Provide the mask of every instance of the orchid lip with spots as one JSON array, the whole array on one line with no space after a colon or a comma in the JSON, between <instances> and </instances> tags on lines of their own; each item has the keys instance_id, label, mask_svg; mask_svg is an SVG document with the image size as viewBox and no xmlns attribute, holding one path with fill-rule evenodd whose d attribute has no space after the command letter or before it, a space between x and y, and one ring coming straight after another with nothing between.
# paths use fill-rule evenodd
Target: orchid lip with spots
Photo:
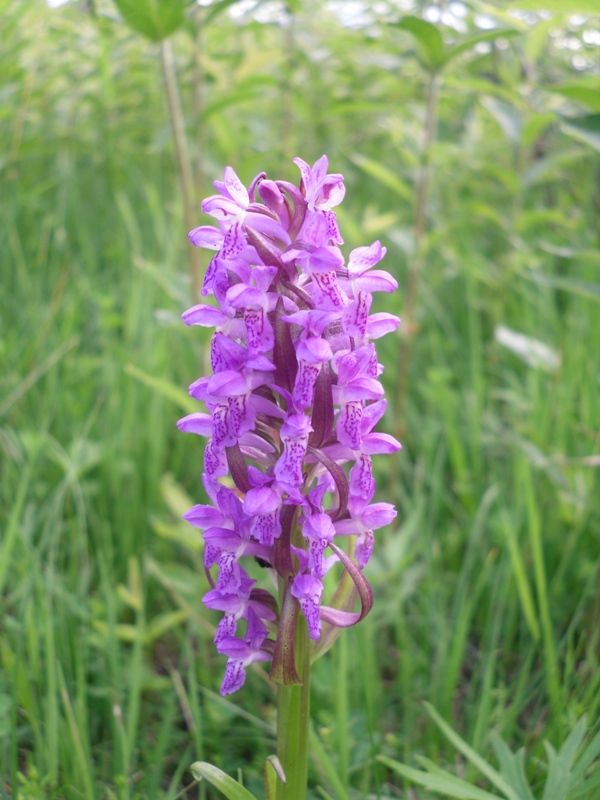
<instances>
[{"instance_id":1,"label":"orchid lip with spots","mask_svg":"<svg viewBox=\"0 0 600 800\"><path fill-rule=\"evenodd\" d=\"M298 682L294 661L294 628L300 612L305 617L310 639L324 652L324 636L335 639L335 629L358 623L372 608L372 592L363 572L373 550L374 531L389 524L397 514L390 503L374 502L373 455L395 453L401 446L392 436L373 431L386 409L374 340L396 329L400 319L388 313L370 313L373 292L393 292L398 284L389 272L375 268L387 251L377 242L351 251L347 266L339 245L343 244L334 209L346 195L342 174L328 174L328 160L324 155L311 167L300 158L293 159L300 171L300 186L258 175L247 190L230 166L214 185L218 193L203 201L202 210L216 219L218 227L200 226L188 234L192 244L215 251L205 276L201 295L214 297L217 305L200 303L183 314L184 323L216 328L211 343L212 375L192 382L189 393L208 408L180 419L179 429L206 437L203 482L212 504L193 506L184 519L203 532L205 568L211 587L203 599L206 607L224 612L215 637L216 650L228 658L221 693L233 693L244 685L246 668L255 661L273 662L272 677L284 685ZM350 591L334 593L335 607L324 604L324 577L336 566L351 577ZM253 559L270 570L278 589L272 593L258 587L246 570ZM361 611L353 610L358 597ZM230 475L229 487L221 481Z\"/></svg>"}]
</instances>

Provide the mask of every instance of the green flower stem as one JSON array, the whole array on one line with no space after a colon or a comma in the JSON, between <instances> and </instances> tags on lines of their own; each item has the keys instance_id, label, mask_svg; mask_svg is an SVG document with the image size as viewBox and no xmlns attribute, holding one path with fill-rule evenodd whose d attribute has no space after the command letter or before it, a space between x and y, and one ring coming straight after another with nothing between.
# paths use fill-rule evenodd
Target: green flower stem
<instances>
[{"instance_id":1,"label":"green flower stem","mask_svg":"<svg viewBox=\"0 0 600 800\"><path fill-rule=\"evenodd\" d=\"M278 686L277 739L277 753L283 767L287 781L285 785L278 780L277 789L277 800L305 800L307 791L308 747L310 712L310 643L307 624L303 614L298 613L295 627L294 642L296 669L303 685Z\"/></svg>"}]
</instances>

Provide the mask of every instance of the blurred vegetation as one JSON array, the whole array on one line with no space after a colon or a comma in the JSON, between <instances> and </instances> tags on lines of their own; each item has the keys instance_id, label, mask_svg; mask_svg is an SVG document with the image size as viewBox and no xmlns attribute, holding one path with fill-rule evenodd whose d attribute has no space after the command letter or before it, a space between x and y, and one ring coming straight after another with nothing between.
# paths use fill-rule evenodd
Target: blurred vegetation
<instances>
[{"instance_id":1,"label":"blurred vegetation","mask_svg":"<svg viewBox=\"0 0 600 800\"><path fill-rule=\"evenodd\" d=\"M262 759L274 750L274 692L262 673L254 672L233 704L216 695L224 665L211 643L214 620L200 605L206 588L198 538L179 518L188 505L202 501L200 442L177 433L174 421L190 409L185 387L206 370L207 334L183 327L178 315L190 305L197 254L186 245L190 213L200 225L199 202L229 163L247 183L259 170L295 182L294 154L312 162L326 152L333 171L346 175L347 197L339 216L346 251L380 237L401 290L378 304L405 317L401 338L385 338L380 349L389 397L388 429L402 431L403 453L377 462L380 498L399 505L398 525L380 534L369 574L377 599L372 614L314 668L312 786L334 798L433 797L389 768L391 758L410 763L420 753L473 781L477 773L455 754L419 703L426 699L486 758L500 735L512 748L527 747L527 775L535 792L546 780L545 738L558 750L584 713L591 738L600 718L600 424L600 229L600 20L593 0L523 0L519 3L450 2L218 2L196 6L177 0L93 0L50 7L41 0L1 0L0 83L0 476L0 796L16 798L174 798L191 783L190 763L208 759L259 792ZM213 797L200 783L185 796ZM598 800L597 787L577 796Z\"/></svg>"}]
</instances>

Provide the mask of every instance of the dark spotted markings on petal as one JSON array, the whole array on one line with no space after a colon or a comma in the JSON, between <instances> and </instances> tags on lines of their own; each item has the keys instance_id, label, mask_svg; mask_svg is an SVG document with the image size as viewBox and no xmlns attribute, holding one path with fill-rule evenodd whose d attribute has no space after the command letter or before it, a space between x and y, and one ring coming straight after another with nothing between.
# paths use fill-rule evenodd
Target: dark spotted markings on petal
<instances>
[{"instance_id":1,"label":"dark spotted markings on petal","mask_svg":"<svg viewBox=\"0 0 600 800\"><path fill-rule=\"evenodd\" d=\"M349 484L345 473L342 467L318 449L309 445L307 449L330 473L336 485L339 496L339 505L333 516L334 521L343 516L347 509L349 490Z\"/></svg>"}]
</instances>

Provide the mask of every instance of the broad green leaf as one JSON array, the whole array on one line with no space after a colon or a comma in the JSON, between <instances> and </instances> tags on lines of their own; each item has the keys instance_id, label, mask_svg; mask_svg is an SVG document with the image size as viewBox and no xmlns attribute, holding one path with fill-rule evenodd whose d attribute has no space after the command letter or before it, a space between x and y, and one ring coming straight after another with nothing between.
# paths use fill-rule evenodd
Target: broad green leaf
<instances>
[{"instance_id":1,"label":"broad green leaf","mask_svg":"<svg viewBox=\"0 0 600 800\"><path fill-rule=\"evenodd\" d=\"M116 5L125 22L134 30L154 42L159 42L170 36L183 24L185 17L185 0L115 0Z\"/></svg>"},{"instance_id":2,"label":"broad green leaf","mask_svg":"<svg viewBox=\"0 0 600 800\"><path fill-rule=\"evenodd\" d=\"M600 15L600 9L597 0L519 0L518 5L519 9L537 12L542 11L548 11L557 14L573 15L578 14L583 14Z\"/></svg>"},{"instance_id":3,"label":"broad green leaf","mask_svg":"<svg viewBox=\"0 0 600 800\"><path fill-rule=\"evenodd\" d=\"M379 755L376 760L398 774L430 790L458 800L499 800L499 796L488 792L470 784L442 770L434 774L429 773L414 769L384 756Z\"/></svg>"},{"instance_id":4,"label":"broad green leaf","mask_svg":"<svg viewBox=\"0 0 600 800\"><path fill-rule=\"evenodd\" d=\"M567 84L560 86L550 87L549 91L586 106L593 112L600 112L600 84L596 87L583 83L576 83L574 84Z\"/></svg>"},{"instance_id":5,"label":"broad green leaf","mask_svg":"<svg viewBox=\"0 0 600 800\"><path fill-rule=\"evenodd\" d=\"M522 749L515 754L510 749L498 733L493 731L490 738L491 743L499 763L501 773L506 780L516 791L521 800L535 800L525 774L524 759L524 750Z\"/></svg>"},{"instance_id":6,"label":"broad green leaf","mask_svg":"<svg viewBox=\"0 0 600 800\"><path fill-rule=\"evenodd\" d=\"M413 189L397 177L389 167L373 159L358 153L354 153L349 159L366 173L377 180L381 183L389 188L400 197L412 203L414 199Z\"/></svg>"},{"instance_id":7,"label":"broad green leaf","mask_svg":"<svg viewBox=\"0 0 600 800\"><path fill-rule=\"evenodd\" d=\"M224 772L216 767L206 762L195 762L190 768L193 775L196 780L205 780L224 794L230 800L256 800L256 798L244 787Z\"/></svg>"},{"instance_id":8,"label":"broad green leaf","mask_svg":"<svg viewBox=\"0 0 600 800\"><path fill-rule=\"evenodd\" d=\"M165 397L173 402L188 414L193 412L198 411L198 405L184 390L167 380L149 375L131 364L128 364L123 368L126 373L142 383L157 391Z\"/></svg>"},{"instance_id":9,"label":"broad green leaf","mask_svg":"<svg viewBox=\"0 0 600 800\"><path fill-rule=\"evenodd\" d=\"M419 57L426 67L434 72L443 62L444 56L444 44L442 36L440 32L436 26L424 20L414 16L404 16L396 26L412 34L415 39L416 48Z\"/></svg>"},{"instance_id":10,"label":"broad green leaf","mask_svg":"<svg viewBox=\"0 0 600 800\"><path fill-rule=\"evenodd\" d=\"M516 792L502 776L497 770L496 770L460 737L429 703L423 703L429 715L444 735L453 745L456 749L460 752L510 800L520 800Z\"/></svg>"},{"instance_id":11,"label":"broad green leaf","mask_svg":"<svg viewBox=\"0 0 600 800\"><path fill-rule=\"evenodd\" d=\"M582 141L600 151L600 113L577 117L562 118L561 127L563 131L569 135Z\"/></svg>"},{"instance_id":12,"label":"broad green leaf","mask_svg":"<svg viewBox=\"0 0 600 800\"><path fill-rule=\"evenodd\" d=\"M482 32L464 39L446 51L441 63L444 67L463 53L472 49L477 43L493 41L500 38L510 38L519 34L519 31L512 29L495 29Z\"/></svg>"}]
</instances>

